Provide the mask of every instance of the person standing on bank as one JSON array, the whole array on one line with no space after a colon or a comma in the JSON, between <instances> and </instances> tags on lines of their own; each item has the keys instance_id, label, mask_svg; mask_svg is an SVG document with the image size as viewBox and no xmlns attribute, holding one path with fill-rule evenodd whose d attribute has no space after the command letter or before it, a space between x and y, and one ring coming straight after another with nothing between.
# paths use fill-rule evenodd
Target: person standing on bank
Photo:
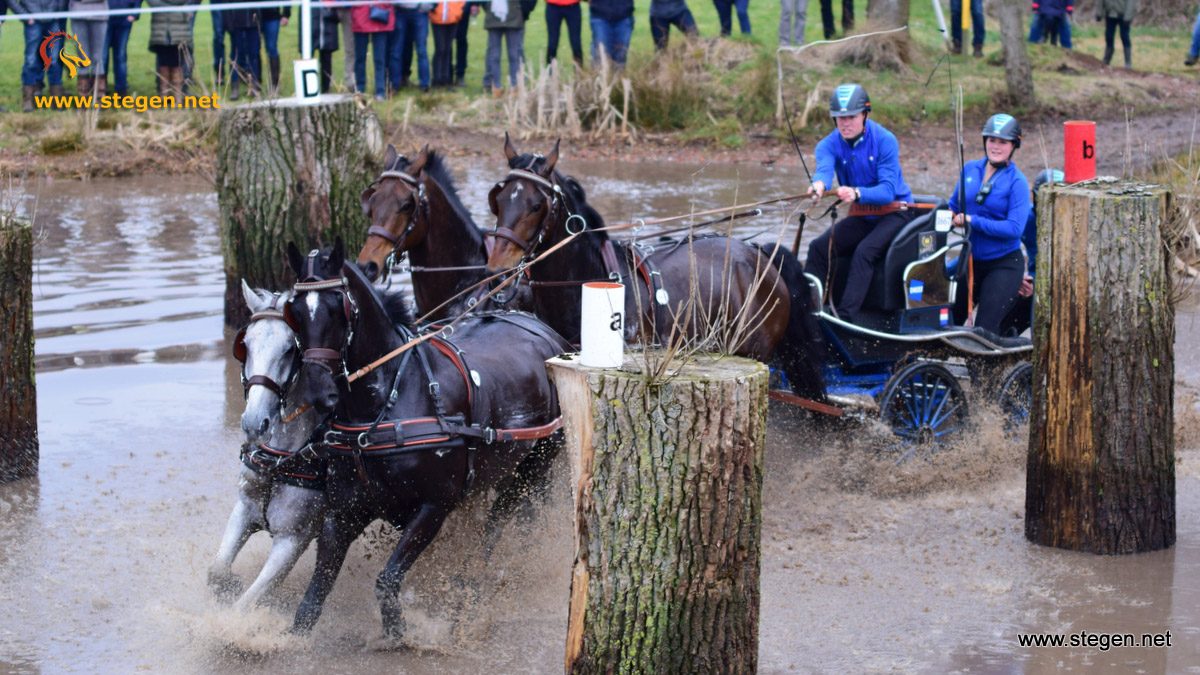
<instances>
[{"instance_id":1,"label":"person standing on bank","mask_svg":"<svg viewBox=\"0 0 1200 675\"><path fill-rule=\"evenodd\" d=\"M1006 114L995 114L988 119L981 132L986 157L965 164L964 173L949 200L955 227L966 227L969 223L973 282L975 306L974 326L999 334L1001 323L1016 302L1026 268L1021 239L1026 227L1031 207L1029 183L1011 159L1021 144L1021 129L1016 119ZM961 286L954 308L956 324L968 325L968 295Z\"/></svg>"},{"instance_id":2,"label":"person standing on bank","mask_svg":"<svg viewBox=\"0 0 1200 675\"><path fill-rule=\"evenodd\" d=\"M589 21L592 33L592 57L594 63L598 63L602 52L610 59L615 67L624 68L632 34L634 17L634 0L590 0Z\"/></svg>"},{"instance_id":3,"label":"person standing on bank","mask_svg":"<svg viewBox=\"0 0 1200 675\"><path fill-rule=\"evenodd\" d=\"M651 0L649 13L652 38L657 52L667 48L669 39L670 28L673 24L688 37L698 36L698 30L693 16L685 0Z\"/></svg>"},{"instance_id":4,"label":"person standing on bank","mask_svg":"<svg viewBox=\"0 0 1200 675\"><path fill-rule=\"evenodd\" d=\"M842 84L835 89L830 102L830 114L837 128L818 143L815 154L817 166L808 193L815 199L821 198L836 178L840 186L835 189L838 199L847 204L885 205L895 201L912 202L912 192L903 179L899 158L899 143L891 132L868 118L872 106L867 93L859 84ZM838 221L810 244L804 269L818 278L828 290L830 275L830 249L835 257L851 255L849 274L836 309L837 316L848 321L854 321L862 306L871 283L875 266L897 232L914 217L916 211L904 210L878 216L851 216Z\"/></svg>"},{"instance_id":5,"label":"person standing on bank","mask_svg":"<svg viewBox=\"0 0 1200 675\"><path fill-rule=\"evenodd\" d=\"M1105 41L1106 45L1103 60L1104 65L1110 65L1114 50L1114 35L1119 27L1124 54L1125 68L1132 69L1132 49L1130 33L1131 24L1137 10L1137 0L1098 0L1096 6L1096 15L1097 21L1105 20Z\"/></svg>"},{"instance_id":6,"label":"person standing on bank","mask_svg":"<svg viewBox=\"0 0 1200 675\"><path fill-rule=\"evenodd\" d=\"M270 96L274 97L278 96L279 83L281 66L278 45L280 28L287 26L290 18L291 7L268 7L261 10L261 32L264 46L268 56L268 61L270 89Z\"/></svg>"},{"instance_id":7,"label":"person standing on bank","mask_svg":"<svg viewBox=\"0 0 1200 675\"><path fill-rule=\"evenodd\" d=\"M783 47L790 46L801 46L804 42L804 35L806 24L808 0L781 0L781 11L779 29L779 46Z\"/></svg>"},{"instance_id":8,"label":"person standing on bank","mask_svg":"<svg viewBox=\"0 0 1200 675\"><path fill-rule=\"evenodd\" d=\"M82 49L90 58L90 65L79 68L77 74L77 93L81 95L94 96L101 98L105 95L103 74L106 70L105 57L107 52L106 47L108 25L109 21L106 15L85 14L90 11L103 11L108 9L107 0L70 0L68 8L71 13L80 12L80 15L71 17L70 29L76 36ZM100 75L98 83L96 75Z\"/></svg>"},{"instance_id":9,"label":"person standing on bank","mask_svg":"<svg viewBox=\"0 0 1200 675\"><path fill-rule=\"evenodd\" d=\"M971 19L973 56L977 58L984 56L982 50L986 34L983 7L983 0L950 0L951 18L952 54L962 54L963 46L962 22L963 2L969 2L969 8Z\"/></svg>"},{"instance_id":10,"label":"person standing on bank","mask_svg":"<svg viewBox=\"0 0 1200 675\"><path fill-rule=\"evenodd\" d=\"M432 62L432 87L448 87L452 85L454 76L452 54L458 27L465 12L465 2L461 0L449 0L436 4L429 17L433 35L434 51Z\"/></svg>"},{"instance_id":11,"label":"person standing on bank","mask_svg":"<svg viewBox=\"0 0 1200 675\"><path fill-rule=\"evenodd\" d=\"M111 15L109 19L106 43L106 57L105 62L106 72L110 64L114 75L114 87L117 94L122 97L129 94L128 82L127 47L133 24L139 18L136 13L126 15ZM136 9L142 4L142 0L109 0L109 9ZM107 88L107 71L104 75L105 82L101 86Z\"/></svg>"},{"instance_id":12,"label":"person standing on bank","mask_svg":"<svg viewBox=\"0 0 1200 675\"><path fill-rule=\"evenodd\" d=\"M719 19L721 37L730 37L732 30L732 14L736 11L741 35L751 35L751 26L748 11L749 0L713 0Z\"/></svg>"},{"instance_id":13,"label":"person standing on bank","mask_svg":"<svg viewBox=\"0 0 1200 675\"><path fill-rule=\"evenodd\" d=\"M583 57L581 31L582 27L582 12L579 0L546 0L545 13L545 18L547 26L547 66L557 60L557 53L562 23L566 23L569 42L575 64L581 68L583 67Z\"/></svg>"},{"instance_id":14,"label":"person standing on bank","mask_svg":"<svg viewBox=\"0 0 1200 675\"><path fill-rule=\"evenodd\" d=\"M21 72L23 112L32 112L34 108L34 96L41 93L44 81L49 84L49 94L53 96L64 96L62 81L63 67L59 57L61 44L58 40L50 44L48 56L51 60L50 66L46 69L39 55L40 46L45 36L51 32L62 30L66 22L58 17L53 19L29 19L23 22L25 47L23 64ZM67 0L11 0L10 5L14 14L31 14L61 12L67 10Z\"/></svg>"},{"instance_id":15,"label":"person standing on bank","mask_svg":"<svg viewBox=\"0 0 1200 675\"><path fill-rule=\"evenodd\" d=\"M833 0L820 0L824 39L829 40L835 36L835 24L833 12ZM841 24L843 29L843 33L848 35L853 30L854 24L854 4L853 0L841 0L842 10Z\"/></svg>"}]
</instances>

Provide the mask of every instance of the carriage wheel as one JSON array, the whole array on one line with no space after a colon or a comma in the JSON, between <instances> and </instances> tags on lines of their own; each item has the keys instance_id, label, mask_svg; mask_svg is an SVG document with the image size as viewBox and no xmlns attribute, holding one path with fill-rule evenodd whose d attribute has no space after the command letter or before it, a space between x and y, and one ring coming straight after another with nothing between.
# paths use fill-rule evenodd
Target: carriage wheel
<instances>
[{"instance_id":1,"label":"carriage wheel","mask_svg":"<svg viewBox=\"0 0 1200 675\"><path fill-rule=\"evenodd\" d=\"M1024 361L1011 366L1002 377L996 397L996 401L1005 417L1006 425L1011 428L1028 423L1032 404L1032 384L1033 368L1030 362Z\"/></svg>"},{"instance_id":2,"label":"carriage wheel","mask_svg":"<svg viewBox=\"0 0 1200 675\"><path fill-rule=\"evenodd\" d=\"M926 362L917 362L904 367L887 382L880 399L880 418L898 436L909 445L927 445L940 442L964 427L967 421L967 400L956 378L942 365Z\"/></svg>"}]
</instances>

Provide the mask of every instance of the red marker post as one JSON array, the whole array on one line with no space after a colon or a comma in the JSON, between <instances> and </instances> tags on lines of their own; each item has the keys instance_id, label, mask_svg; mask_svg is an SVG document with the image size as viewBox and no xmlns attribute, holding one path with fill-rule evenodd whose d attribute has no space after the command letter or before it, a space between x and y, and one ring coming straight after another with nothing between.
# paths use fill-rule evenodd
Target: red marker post
<instances>
[{"instance_id":1,"label":"red marker post","mask_svg":"<svg viewBox=\"0 0 1200 675\"><path fill-rule=\"evenodd\" d=\"M1066 121L1064 125L1064 173L1065 182L1069 184L1088 180L1096 177L1095 138L1096 126L1094 121Z\"/></svg>"}]
</instances>

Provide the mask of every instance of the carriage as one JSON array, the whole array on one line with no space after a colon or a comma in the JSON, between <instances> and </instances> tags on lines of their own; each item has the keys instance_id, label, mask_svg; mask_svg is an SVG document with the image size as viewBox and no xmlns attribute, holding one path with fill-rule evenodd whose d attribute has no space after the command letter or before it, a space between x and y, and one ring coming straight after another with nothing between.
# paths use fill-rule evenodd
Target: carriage
<instances>
[{"instance_id":1,"label":"carriage","mask_svg":"<svg viewBox=\"0 0 1200 675\"><path fill-rule=\"evenodd\" d=\"M957 432L966 422L969 404L984 402L997 405L1010 424L1027 420L1032 382L1031 341L1023 337L1003 337L981 329L953 325L953 299L968 285L960 262L967 244L959 232L952 230L946 203L936 197L916 196L915 202L937 205L914 218L897 233L876 268L862 311L853 323L840 318L823 302L826 281L833 287L829 297L838 297L844 284L849 258L838 259L827 281L808 274L823 340L823 372L826 385L826 402L819 402L792 394L783 372L773 371L772 398L834 417L877 415L900 439L919 444L936 441Z\"/></svg>"}]
</instances>

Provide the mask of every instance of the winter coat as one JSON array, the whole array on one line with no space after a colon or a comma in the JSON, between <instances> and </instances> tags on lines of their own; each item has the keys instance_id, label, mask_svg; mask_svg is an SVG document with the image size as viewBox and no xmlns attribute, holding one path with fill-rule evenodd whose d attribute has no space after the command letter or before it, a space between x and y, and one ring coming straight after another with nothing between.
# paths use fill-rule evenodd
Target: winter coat
<instances>
[{"instance_id":1,"label":"winter coat","mask_svg":"<svg viewBox=\"0 0 1200 675\"><path fill-rule=\"evenodd\" d=\"M261 18L263 22L285 18L290 18L291 14L291 8L286 6L281 8L277 7L263 8L260 10L261 14ZM316 8L314 6L314 13Z\"/></svg>"},{"instance_id":2,"label":"winter coat","mask_svg":"<svg viewBox=\"0 0 1200 675\"><path fill-rule=\"evenodd\" d=\"M59 12L66 11L68 7L68 0L9 0L10 8L14 14L24 14L50 12Z\"/></svg>"},{"instance_id":3,"label":"winter coat","mask_svg":"<svg viewBox=\"0 0 1200 675\"><path fill-rule=\"evenodd\" d=\"M1118 18L1127 21L1132 21L1137 11L1138 5L1138 0L1098 0L1096 6L1096 15L1099 20L1108 17Z\"/></svg>"},{"instance_id":4,"label":"winter coat","mask_svg":"<svg viewBox=\"0 0 1200 675\"><path fill-rule=\"evenodd\" d=\"M138 9L141 5L143 0L108 0L108 5L110 9ZM110 23L122 21L126 21L128 16L136 20L141 16L138 14L130 14L128 15L111 15L109 18Z\"/></svg>"},{"instance_id":5,"label":"winter coat","mask_svg":"<svg viewBox=\"0 0 1200 675\"><path fill-rule=\"evenodd\" d=\"M1044 16L1057 18L1072 13L1074 8L1072 0L1036 0L1033 4L1033 10L1040 15Z\"/></svg>"},{"instance_id":6,"label":"winter coat","mask_svg":"<svg viewBox=\"0 0 1200 675\"><path fill-rule=\"evenodd\" d=\"M339 36L340 30L337 9L330 3L313 4L312 11L312 46L313 50L334 51L339 50Z\"/></svg>"},{"instance_id":7,"label":"winter coat","mask_svg":"<svg viewBox=\"0 0 1200 675\"><path fill-rule=\"evenodd\" d=\"M430 20L433 25L453 25L458 23L461 19L463 15L466 3L462 0L456 1L451 1L438 3L434 9L430 12Z\"/></svg>"},{"instance_id":8,"label":"winter coat","mask_svg":"<svg viewBox=\"0 0 1200 675\"><path fill-rule=\"evenodd\" d=\"M507 5L508 8L505 20L501 21L496 15L492 13L490 3L484 6L486 10L484 24L484 28L489 30L496 29L523 29L525 21L521 8L519 0L508 0Z\"/></svg>"},{"instance_id":9,"label":"winter coat","mask_svg":"<svg viewBox=\"0 0 1200 675\"><path fill-rule=\"evenodd\" d=\"M971 253L976 260L984 261L995 260L1019 250L1021 246L1021 238L1027 224L1031 209L1030 190L1027 180L1014 163L1010 162L1002 169L996 171L991 178L991 189L986 193L982 204L977 204L977 197L984 183L983 177L989 161L985 158L964 164L963 174L966 178L965 211L971 218ZM960 179L949 201L951 212L964 212L959 200L962 183Z\"/></svg>"},{"instance_id":10,"label":"winter coat","mask_svg":"<svg viewBox=\"0 0 1200 675\"><path fill-rule=\"evenodd\" d=\"M395 25L395 16L391 4L379 3L372 5L359 5L351 7L351 24L353 33L368 33L389 32L393 30ZM370 19L370 7L379 7L387 10L388 18L387 23L381 23Z\"/></svg>"},{"instance_id":11,"label":"winter coat","mask_svg":"<svg viewBox=\"0 0 1200 675\"><path fill-rule=\"evenodd\" d=\"M634 8L634 4L633 0L590 0L590 15L606 21L613 22L624 20L633 16Z\"/></svg>"},{"instance_id":12,"label":"winter coat","mask_svg":"<svg viewBox=\"0 0 1200 675\"><path fill-rule=\"evenodd\" d=\"M849 145L836 129L818 143L815 154L817 167L814 173L814 181L821 181L828 189L836 175L839 185L859 188L861 203L869 205L883 205L895 201L912 201L912 192L903 177L899 157L899 144L893 133L868 118L865 125L862 139L853 146Z\"/></svg>"},{"instance_id":13,"label":"winter coat","mask_svg":"<svg viewBox=\"0 0 1200 675\"><path fill-rule=\"evenodd\" d=\"M256 28L260 25L261 17L261 10L257 9L223 9L221 12L223 29L229 31ZM210 0L210 4L230 4L238 0Z\"/></svg>"},{"instance_id":14,"label":"winter coat","mask_svg":"<svg viewBox=\"0 0 1200 675\"><path fill-rule=\"evenodd\" d=\"M72 12L102 11L108 9L108 4L107 0L69 0L68 6L68 10ZM108 16L93 16L91 17L81 17L78 19L72 17L72 21L80 20L89 21L107 22Z\"/></svg>"},{"instance_id":15,"label":"winter coat","mask_svg":"<svg viewBox=\"0 0 1200 675\"><path fill-rule=\"evenodd\" d=\"M149 46L175 46L192 43L193 38L192 29L192 19L193 13L181 12L164 13L151 14L150 37ZM180 7L197 4L191 0L147 0L146 4L150 7Z\"/></svg>"}]
</instances>

